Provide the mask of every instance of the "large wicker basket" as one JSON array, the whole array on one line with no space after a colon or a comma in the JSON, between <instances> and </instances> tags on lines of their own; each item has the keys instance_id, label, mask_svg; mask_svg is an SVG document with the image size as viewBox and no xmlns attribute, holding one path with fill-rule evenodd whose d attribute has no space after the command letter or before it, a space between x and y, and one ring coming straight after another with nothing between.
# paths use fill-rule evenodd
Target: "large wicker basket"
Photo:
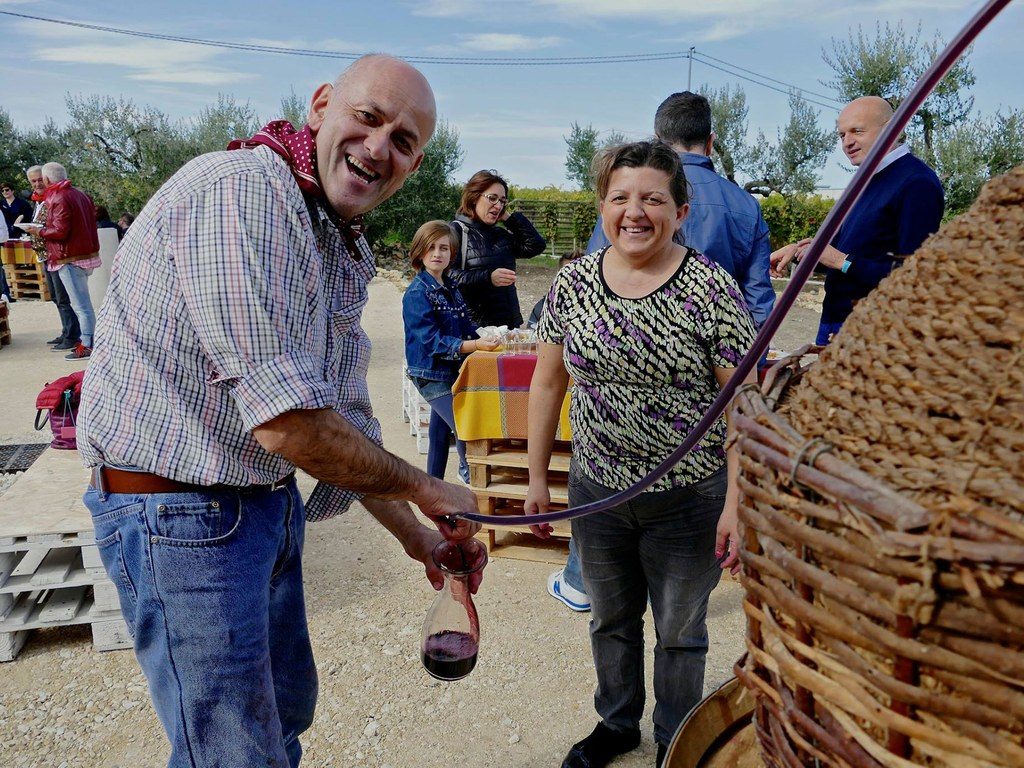
<instances>
[{"instance_id":1,"label":"large wicker basket","mask_svg":"<svg viewBox=\"0 0 1024 768\"><path fill-rule=\"evenodd\" d=\"M737 397L734 410L742 468L740 513L749 653L736 672L756 695L758 737L768 766L1024 766L1024 338L1024 169L990 183L970 212L950 223L854 310L843 331L812 367L790 359L765 392L748 388Z\"/></svg>"}]
</instances>

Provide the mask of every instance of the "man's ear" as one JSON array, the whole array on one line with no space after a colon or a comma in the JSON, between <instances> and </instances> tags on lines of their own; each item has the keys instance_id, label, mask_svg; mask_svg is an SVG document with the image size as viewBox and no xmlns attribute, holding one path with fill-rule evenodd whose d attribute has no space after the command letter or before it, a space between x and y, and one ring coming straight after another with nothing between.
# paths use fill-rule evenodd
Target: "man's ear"
<instances>
[{"instance_id":1,"label":"man's ear","mask_svg":"<svg viewBox=\"0 0 1024 768\"><path fill-rule=\"evenodd\" d=\"M712 155L713 150L715 141L717 137L713 131L707 141L705 148L705 155L709 157Z\"/></svg>"},{"instance_id":2,"label":"man's ear","mask_svg":"<svg viewBox=\"0 0 1024 768\"><path fill-rule=\"evenodd\" d=\"M312 98L309 113L307 118L307 122L314 134L318 131L324 121L325 114L333 92L333 86L328 83L323 83L315 92Z\"/></svg>"},{"instance_id":3,"label":"man's ear","mask_svg":"<svg viewBox=\"0 0 1024 768\"><path fill-rule=\"evenodd\" d=\"M425 155L423 151L420 151L409 173L410 175L416 172L420 166L423 160Z\"/></svg>"}]
</instances>

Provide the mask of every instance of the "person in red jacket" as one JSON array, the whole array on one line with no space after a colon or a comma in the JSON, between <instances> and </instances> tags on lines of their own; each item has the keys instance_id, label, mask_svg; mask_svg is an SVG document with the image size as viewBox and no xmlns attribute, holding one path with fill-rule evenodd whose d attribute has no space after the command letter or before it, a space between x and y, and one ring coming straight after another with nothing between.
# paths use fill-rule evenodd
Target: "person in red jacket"
<instances>
[{"instance_id":1,"label":"person in red jacket","mask_svg":"<svg viewBox=\"0 0 1024 768\"><path fill-rule=\"evenodd\" d=\"M95 315L88 289L88 276L100 263L95 208L90 197L72 186L63 165L51 162L44 165L42 171L46 186L44 197L48 212L45 224L38 234L46 242L48 271L57 272L69 296L80 326L81 342L65 357L71 361L89 357L92 349Z\"/></svg>"}]
</instances>

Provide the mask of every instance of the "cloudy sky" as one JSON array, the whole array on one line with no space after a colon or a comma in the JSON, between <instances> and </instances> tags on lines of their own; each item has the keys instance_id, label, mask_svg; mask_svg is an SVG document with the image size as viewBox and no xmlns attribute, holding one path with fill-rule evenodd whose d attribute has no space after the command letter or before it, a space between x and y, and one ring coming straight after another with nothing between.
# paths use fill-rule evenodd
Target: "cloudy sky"
<instances>
[{"instance_id":1,"label":"cloudy sky","mask_svg":"<svg viewBox=\"0 0 1024 768\"><path fill-rule=\"evenodd\" d=\"M858 4L812 0L522 0L445 0L282 3L248 0L106 3L60 0L0 0L1 11L191 38L349 53L384 51L401 55L447 57L577 57L682 52L694 45L699 53L786 83L828 94L821 82L832 74L822 60L822 49L861 24L872 34L876 22L902 21L906 28L951 37L982 3L965 0L861 0ZM345 63L335 59L237 51L178 42L144 39L0 15L5 51L0 77L4 85L0 102L20 128L39 125L49 117L64 122L66 93L124 95L178 117L194 114L224 92L251 103L262 118L276 117L281 98L292 90L306 100L320 83L332 79ZM668 93L686 88L688 63L682 60L563 66L508 65L494 66L420 64L434 87L441 115L459 130L466 153L460 181L481 167L498 168L515 184L565 186L563 137L573 121L639 138L650 134L655 107ZM1024 29L1024 3L1014 3L982 35L971 58L977 78L976 106L985 112L1024 104L1024 55L1019 42ZM741 84L747 92L752 134L759 128L772 135L788 116L786 95L694 62L692 86ZM836 154L822 173L825 186L842 186L848 177ZM821 108L821 124L832 125L837 111Z\"/></svg>"}]
</instances>

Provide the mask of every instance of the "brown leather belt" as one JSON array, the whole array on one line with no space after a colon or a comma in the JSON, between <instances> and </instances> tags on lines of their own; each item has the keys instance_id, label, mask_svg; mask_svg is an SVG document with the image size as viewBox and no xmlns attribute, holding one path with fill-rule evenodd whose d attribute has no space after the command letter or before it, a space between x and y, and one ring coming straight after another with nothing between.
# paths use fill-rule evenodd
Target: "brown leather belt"
<instances>
[{"instance_id":1,"label":"brown leather belt","mask_svg":"<svg viewBox=\"0 0 1024 768\"><path fill-rule=\"evenodd\" d=\"M281 489L294 479L294 471L274 483L244 486L216 485L203 485L184 483L151 473L128 471L107 467L98 467L93 469L90 481L91 486L106 493L129 494L174 493L192 492L209 493L225 492L246 493L272 492Z\"/></svg>"}]
</instances>

